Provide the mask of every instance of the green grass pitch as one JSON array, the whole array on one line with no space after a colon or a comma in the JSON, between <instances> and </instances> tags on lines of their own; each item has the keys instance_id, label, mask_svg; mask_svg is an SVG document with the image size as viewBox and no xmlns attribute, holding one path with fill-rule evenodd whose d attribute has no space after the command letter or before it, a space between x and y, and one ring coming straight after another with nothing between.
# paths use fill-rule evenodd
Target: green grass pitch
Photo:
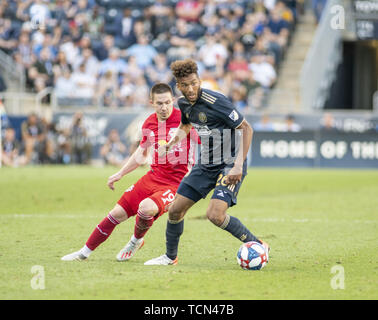
<instances>
[{"instance_id":1,"label":"green grass pitch","mask_svg":"<svg viewBox=\"0 0 378 320\"><path fill-rule=\"evenodd\" d=\"M268 265L262 271L244 271L236 264L236 253L241 243L226 232L212 225L205 217L209 197L195 205L187 214L179 249L179 266L143 266L144 261L165 253L165 238L166 214L157 220L145 238L145 245L131 261L120 263L114 257L129 239L134 227L134 218L118 226L108 240L94 252L86 262L64 262L59 259L64 255L81 248L94 228L113 206L124 190L144 174L145 169L139 169L116 184L116 190L112 191L106 187L107 177L116 172L116 168L72 167L52 167L0 168L0 299L132 299L136 300L159 299L219 300L286 299L378 299L378 171L278 169L250 169L239 194L238 204L228 212L239 218L254 234L268 242L272 248ZM41 266L44 274L33 271L33 266ZM37 274L45 276L36 282Z\"/></svg>"}]
</instances>

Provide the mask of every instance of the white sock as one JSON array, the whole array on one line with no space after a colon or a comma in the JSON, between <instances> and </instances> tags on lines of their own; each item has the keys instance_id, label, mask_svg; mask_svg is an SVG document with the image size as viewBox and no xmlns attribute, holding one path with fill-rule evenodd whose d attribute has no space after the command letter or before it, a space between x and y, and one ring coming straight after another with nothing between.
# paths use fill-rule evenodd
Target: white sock
<instances>
[{"instance_id":1,"label":"white sock","mask_svg":"<svg viewBox=\"0 0 378 320\"><path fill-rule=\"evenodd\" d=\"M93 250L89 249L85 244L84 246L81 250L80 248L80 253L87 257L89 257Z\"/></svg>"},{"instance_id":2,"label":"white sock","mask_svg":"<svg viewBox=\"0 0 378 320\"><path fill-rule=\"evenodd\" d=\"M143 238L141 238L139 239L134 236L134 233L131 238L131 240L133 243L137 243L143 240Z\"/></svg>"}]
</instances>

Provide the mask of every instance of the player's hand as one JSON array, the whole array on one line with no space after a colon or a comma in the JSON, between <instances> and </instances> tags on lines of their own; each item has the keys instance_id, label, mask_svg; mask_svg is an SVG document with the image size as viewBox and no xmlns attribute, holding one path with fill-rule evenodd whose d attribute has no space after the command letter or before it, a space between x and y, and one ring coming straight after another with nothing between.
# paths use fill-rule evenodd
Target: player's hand
<instances>
[{"instance_id":1,"label":"player's hand","mask_svg":"<svg viewBox=\"0 0 378 320\"><path fill-rule=\"evenodd\" d=\"M118 181L122 178L122 176L118 171L117 173L109 177L108 180L107 184L110 189L113 190L114 190L114 183Z\"/></svg>"},{"instance_id":2,"label":"player's hand","mask_svg":"<svg viewBox=\"0 0 378 320\"><path fill-rule=\"evenodd\" d=\"M226 176L225 181L226 184L229 185L235 185L242 180L242 167L238 166L234 166L228 173Z\"/></svg>"}]
</instances>

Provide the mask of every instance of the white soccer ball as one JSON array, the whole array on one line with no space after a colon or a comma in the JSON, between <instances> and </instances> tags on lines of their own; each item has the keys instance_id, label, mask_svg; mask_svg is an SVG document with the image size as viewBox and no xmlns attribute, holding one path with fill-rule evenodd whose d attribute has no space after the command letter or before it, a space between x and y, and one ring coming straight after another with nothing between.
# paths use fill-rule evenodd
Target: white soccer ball
<instances>
[{"instance_id":1,"label":"white soccer ball","mask_svg":"<svg viewBox=\"0 0 378 320\"><path fill-rule=\"evenodd\" d=\"M252 242L243 243L240 247L237 254L237 261L241 268L248 270L259 270L263 268L267 264L269 259L268 254L265 249L260 243L254 241L250 241Z\"/></svg>"}]
</instances>

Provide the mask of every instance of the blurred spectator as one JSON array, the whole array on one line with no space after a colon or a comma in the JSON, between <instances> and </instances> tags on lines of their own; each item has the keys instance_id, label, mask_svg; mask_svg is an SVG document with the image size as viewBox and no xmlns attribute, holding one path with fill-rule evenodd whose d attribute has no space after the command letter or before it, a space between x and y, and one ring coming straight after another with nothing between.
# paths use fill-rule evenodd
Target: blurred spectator
<instances>
[{"instance_id":1,"label":"blurred spectator","mask_svg":"<svg viewBox=\"0 0 378 320\"><path fill-rule=\"evenodd\" d=\"M50 51L48 48L43 48L41 51L40 56L28 71L28 76L34 86L35 91L38 92L53 84L53 64Z\"/></svg>"},{"instance_id":2,"label":"blurred spectator","mask_svg":"<svg viewBox=\"0 0 378 320\"><path fill-rule=\"evenodd\" d=\"M60 46L60 51L63 51L65 54L67 62L71 64L72 65L74 65L78 58L80 54L79 45L78 47L78 42L71 41L73 40L67 35L65 35L62 40L62 44Z\"/></svg>"},{"instance_id":3,"label":"blurred spectator","mask_svg":"<svg viewBox=\"0 0 378 320\"><path fill-rule=\"evenodd\" d=\"M20 33L19 42L16 50L20 55L20 62L23 66L26 70L27 69L31 66L33 62L32 57L33 52L32 47L30 41L29 33L25 31L24 31Z\"/></svg>"},{"instance_id":4,"label":"blurred spectator","mask_svg":"<svg viewBox=\"0 0 378 320\"><path fill-rule=\"evenodd\" d=\"M107 71L100 79L100 80L97 87L96 93L97 101L98 99L100 105L104 107L117 107L117 98L119 95L117 76L110 71Z\"/></svg>"},{"instance_id":5,"label":"blurred spectator","mask_svg":"<svg viewBox=\"0 0 378 320\"><path fill-rule=\"evenodd\" d=\"M3 165L12 167L16 167L21 166L26 164L26 157L20 154L21 148L20 143L16 139L15 130L9 127L5 129L4 136L2 140L2 155L1 160Z\"/></svg>"},{"instance_id":6,"label":"blurred spectator","mask_svg":"<svg viewBox=\"0 0 378 320\"><path fill-rule=\"evenodd\" d=\"M245 87L241 86L240 87L233 89L232 92L231 100L234 105L243 113L247 113L246 112L248 109L247 96L247 92Z\"/></svg>"},{"instance_id":7,"label":"blurred spectator","mask_svg":"<svg viewBox=\"0 0 378 320\"><path fill-rule=\"evenodd\" d=\"M151 26L151 30L154 37L157 38L160 34L165 33L171 28L174 22L174 11L170 5L168 4L166 0L156 0L148 10L148 14L150 18Z\"/></svg>"},{"instance_id":8,"label":"blurred spectator","mask_svg":"<svg viewBox=\"0 0 378 320\"><path fill-rule=\"evenodd\" d=\"M184 59L189 57L193 55L196 50L195 41L197 37L194 33L190 28L191 28L186 21L182 19L177 19L175 26L171 30L170 43L170 47L167 53L170 60L180 59Z\"/></svg>"},{"instance_id":9,"label":"blurred spectator","mask_svg":"<svg viewBox=\"0 0 378 320\"><path fill-rule=\"evenodd\" d=\"M203 62L206 69L214 71L217 65L220 64L223 70L227 57L228 59L228 52L226 47L221 43L217 41L215 35L207 34L205 37L205 43L200 47L199 51L198 56Z\"/></svg>"},{"instance_id":10,"label":"blurred spectator","mask_svg":"<svg viewBox=\"0 0 378 320\"><path fill-rule=\"evenodd\" d=\"M34 0L31 5L29 9L29 13L31 21L34 23L44 24L50 17L51 16L49 8L45 0Z\"/></svg>"},{"instance_id":11,"label":"blurred spectator","mask_svg":"<svg viewBox=\"0 0 378 320\"><path fill-rule=\"evenodd\" d=\"M115 22L116 30L115 29L117 42L119 43L121 48L127 48L136 43L137 39L134 30L134 25L136 21L136 18L132 16L132 12L130 8L127 8L123 10L123 16L119 17Z\"/></svg>"},{"instance_id":12,"label":"blurred spectator","mask_svg":"<svg viewBox=\"0 0 378 320\"><path fill-rule=\"evenodd\" d=\"M253 125L253 129L256 131L274 131L274 125L270 119L269 115L268 114L264 114L261 118L259 122L258 122Z\"/></svg>"},{"instance_id":13,"label":"blurred spectator","mask_svg":"<svg viewBox=\"0 0 378 320\"><path fill-rule=\"evenodd\" d=\"M92 147L90 143L87 135L87 131L84 125L83 120L83 112L76 112L73 117L72 126L70 130L70 140L72 156L72 162L79 164L89 164L91 157Z\"/></svg>"},{"instance_id":14,"label":"blurred spectator","mask_svg":"<svg viewBox=\"0 0 378 320\"><path fill-rule=\"evenodd\" d=\"M59 73L59 75L55 80L55 93L58 100L58 104L61 105L69 105L71 104L70 99L74 98L75 90L76 89L73 80L72 79L70 71L67 69L63 69L62 73Z\"/></svg>"},{"instance_id":15,"label":"blurred spectator","mask_svg":"<svg viewBox=\"0 0 378 320\"><path fill-rule=\"evenodd\" d=\"M53 155L54 163L63 164L69 164L71 161L71 153L70 134L68 129L62 130L58 130L55 123L47 123L47 135L53 146Z\"/></svg>"},{"instance_id":16,"label":"blurred spectator","mask_svg":"<svg viewBox=\"0 0 378 320\"><path fill-rule=\"evenodd\" d=\"M127 65L125 61L121 58L120 57L120 50L117 48L112 48L109 52L109 57L101 62L99 71L100 75L107 73L105 72L110 72L118 76L120 74L126 72L127 68Z\"/></svg>"},{"instance_id":17,"label":"blurred spectator","mask_svg":"<svg viewBox=\"0 0 378 320\"><path fill-rule=\"evenodd\" d=\"M203 9L203 3L199 1L195 0L182 0L177 3L175 10L176 14L179 19L182 19L188 22L198 22Z\"/></svg>"},{"instance_id":18,"label":"blurred spectator","mask_svg":"<svg viewBox=\"0 0 378 320\"><path fill-rule=\"evenodd\" d=\"M289 114L286 118L285 120L285 124L282 131L294 132L298 132L301 131L301 126L295 122L295 118L294 116Z\"/></svg>"},{"instance_id":19,"label":"blurred spectator","mask_svg":"<svg viewBox=\"0 0 378 320\"><path fill-rule=\"evenodd\" d=\"M135 91L135 86L131 80L131 78L126 74L122 77L122 82L119 91L119 95L118 97L120 106L123 107L131 108L133 104L133 95Z\"/></svg>"},{"instance_id":20,"label":"blurred spectator","mask_svg":"<svg viewBox=\"0 0 378 320\"><path fill-rule=\"evenodd\" d=\"M93 10L88 13L88 19L86 24L86 28L85 30L86 32L92 40L97 40L101 39L101 37L104 31L104 18L99 7L95 5L92 9Z\"/></svg>"},{"instance_id":21,"label":"blurred spectator","mask_svg":"<svg viewBox=\"0 0 378 320\"><path fill-rule=\"evenodd\" d=\"M92 105L92 99L95 93L96 78L92 75L85 72L85 64L83 63L79 66L79 70L73 72L71 76L71 80L75 89L75 97L76 97L82 100L82 104L87 105Z\"/></svg>"},{"instance_id":22,"label":"blurred spectator","mask_svg":"<svg viewBox=\"0 0 378 320\"><path fill-rule=\"evenodd\" d=\"M173 84L173 76L171 71L168 65L166 57L164 54L157 54L159 55L155 56L154 63L150 66L148 67L147 72L149 85L151 86L155 83L160 82L168 83L169 84Z\"/></svg>"},{"instance_id":23,"label":"blurred spectator","mask_svg":"<svg viewBox=\"0 0 378 320\"><path fill-rule=\"evenodd\" d=\"M11 54L14 49L16 48L17 44L17 38L16 40L17 34L15 34L15 30L12 26L12 22L10 19L6 18L4 19L0 19L0 49L4 51L8 54Z\"/></svg>"},{"instance_id":24,"label":"blurred spectator","mask_svg":"<svg viewBox=\"0 0 378 320\"><path fill-rule=\"evenodd\" d=\"M153 46L149 44L149 40L147 35L145 34L141 34L137 39L137 44L132 45L128 50L127 48L127 55L135 57L138 67L143 70L150 66L152 64L153 60L157 54L158 54L156 50Z\"/></svg>"},{"instance_id":25,"label":"blurred spectator","mask_svg":"<svg viewBox=\"0 0 378 320\"><path fill-rule=\"evenodd\" d=\"M129 78L133 81L134 81L145 74L143 70L138 66L137 59L135 56L131 56L128 58L127 69L127 74ZM153 66L151 65L148 69Z\"/></svg>"},{"instance_id":26,"label":"blurred spectator","mask_svg":"<svg viewBox=\"0 0 378 320\"><path fill-rule=\"evenodd\" d=\"M320 122L321 126L321 127L323 130L332 131L336 131L337 129L334 117L331 113L327 112L325 113L324 113L322 118Z\"/></svg>"},{"instance_id":27,"label":"blurred spectator","mask_svg":"<svg viewBox=\"0 0 378 320\"><path fill-rule=\"evenodd\" d=\"M114 48L115 41L113 36L109 34L106 34L104 37L103 41L100 42L95 44L93 47L94 53L97 58L101 61L106 59L107 57L108 59L109 51L113 48Z\"/></svg>"},{"instance_id":28,"label":"blurred spectator","mask_svg":"<svg viewBox=\"0 0 378 320\"><path fill-rule=\"evenodd\" d=\"M243 54L239 53L235 53L229 63L228 67L228 71L230 71L233 75L234 79L241 81L247 78L249 73L249 69L247 60L246 59Z\"/></svg>"},{"instance_id":29,"label":"blurred spectator","mask_svg":"<svg viewBox=\"0 0 378 320\"><path fill-rule=\"evenodd\" d=\"M108 164L116 166L120 166L124 163L127 149L125 145L121 142L118 131L116 129L112 129L109 134L107 140L103 146L101 147L100 154L104 160L106 164Z\"/></svg>"},{"instance_id":30,"label":"blurred spectator","mask_svg":"<svg viewBox=\"0 0 378 320\"><path fill-rule=\"evenodd\" d=\"M204 88L217 91L221 91L214 75L214 73L209 70L206 70L205 68L201 74L201 87Z\"/></svg>"},{"instance_id":31,"label":"blurred spectator","mask_svg":"<svg viewBox=\"0 0 378 320\"><path fill-rule=\"evenodd\" d=\"M24 146L26 159L26 163L50 163L53 155L53 147L51 143L48 139L46 134L47 132L46 127L43 122L36 114L32 113L28 117L21 125L22 141Z\"/></svg>"},{"instance_id":32,"label":"blurred spectator","mask_svg":"<svg viewBox=\"0 0 378 320\"><path fill-rule=\"evenodd\" d=\"M53 63L53 68L54 78L56 79L61 76L63 76L64 72L67 71L70 73L72 72L72 65L67 61L65 52L64 51L60 51L57 56L57 58L54 64Z\"/></svg>"},{"instance_id":33,"label":"blurred spectator","mask_svg":"<svg viewBox=\"0 0 378 320\"><path fill-rule=\"evenodd\" d=\"M254 80L256 80L263 88L268 89L272 87L275 82L277 78L276 72L273 66L268 62L266 60L265 56L258 55L251 57L251 62L249 65L249 69L252 71Z\"/></svg>"},{"instance_id":34,"label":"blurred spectator","mask_svg":"<svg viewBox=\"0 0 378 320\"><path fill-rule=\"evenodd\" d=\"M269 49L269 46L267 42L265 37L259 37L256 41L255 45L251 51L251 56L262 56L263 58L262 60L269 63L273 66L275 66L275 56L273 51Z\"/></svg>"},{"instance_id":35,"label":"blurred spectator","mask_svg":"<svg viewBox=\"0 0 378 320\"><path fill-rule=\"evenodd\" d=\"M100 64L97 58L93 55L93 51L89 48L82 49L82 53L77 60L73 66L76 71L80 66L80 65L84 64L85 68L85 73L97 78L98 74L99 74Z\"/></svg>"},{"instance_id":36,"label":"blurred spectator","mask_svg":"<svg viewBox=\"0 0 378 320\"><path fill-rule=\"evenodd\" d=\"M135 90L133 96L133 106L136 108L148 108L149 104L149 88L145 79L144 76L140 76L136 81L135 86Z\"/></svg>"}]
</instances>

